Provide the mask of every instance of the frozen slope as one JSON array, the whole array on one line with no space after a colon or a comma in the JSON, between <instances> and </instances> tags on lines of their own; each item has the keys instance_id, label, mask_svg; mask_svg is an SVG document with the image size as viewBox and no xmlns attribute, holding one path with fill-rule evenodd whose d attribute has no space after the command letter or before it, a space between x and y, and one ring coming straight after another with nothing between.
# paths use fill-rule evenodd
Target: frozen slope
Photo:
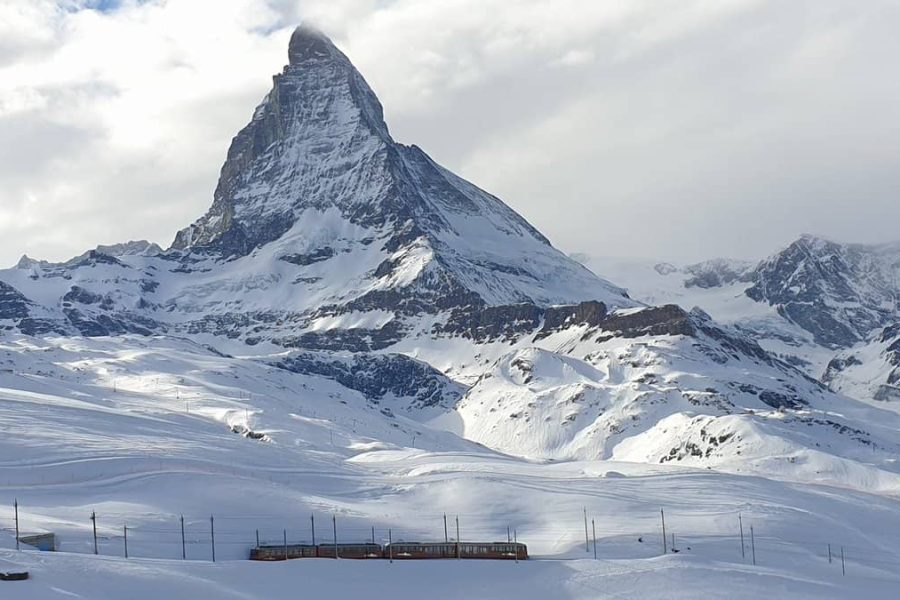
<instances>
[{"instance_id":1,"label":"frozen slope","mask_svg":"<svg viewBox=\"0 0 900 600\"><path fill-rule=\"evenodd\" d=\"M898 497L873 481L824 486L675 466L606 461L538 463L497 454L406 417L390 417L340 385L272 369L256 360L218 355L185 342L156 340L143 346L132 339L36 341L26 337L5 345L5 352L21 352L20 368L0 381L3 440L0 465L0 529L12 528L12 499L18 499L23 532L55 531L65 553L53 556L12 550L9 537L0 545L0 570L29 569L34 579L7 589L29 598L71 597L118 598L127 589L131 597L213 598L294 597L299 580L307 592L328 590L339 598L352 594L486 598L595 598L615 594L685 598L731 588L734 596L750 598L774 590L789 598L846 597L849 589L864 590L868 598L892 598L900 587L900 556L894 544L900 521ZM263 542L310 540L310 515L315 515L318 540L331 540L331 517L336 515L339 539L349 540L384 539L389 528L393 539L442 539L442 514L450 515L452 536L457 515L462 539L503 539L508 525L536 559L522 564L479 562L401 563L312 560L273 565L245 561L258 529ZM598 561L584 550L583 506L596 524ZM574 372L593 380L593 373L578 364L538 369L541 378ZM678 553L661 556L660 507ZM752 524L757 565L753 567L749 538L742 557L737 515L741 514L747 536ZM827 559L827 545L845 548L847 575ZM97 512L100 557L92 556L91 511ZM185 517L188 561L181 561L180 516ZM211 563L210 514L215 518L217 564ZM123 526L128 525L130 559L123 559ZM266 438L241 435L241 426Z\"/></svg>"}]
</instances>

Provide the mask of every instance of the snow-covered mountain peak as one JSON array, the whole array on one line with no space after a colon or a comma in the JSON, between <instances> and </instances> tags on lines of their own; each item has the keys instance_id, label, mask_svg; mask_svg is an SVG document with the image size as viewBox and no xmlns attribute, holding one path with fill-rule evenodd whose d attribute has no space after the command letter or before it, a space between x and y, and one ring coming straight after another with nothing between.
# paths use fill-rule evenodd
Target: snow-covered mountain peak
<instances>
[{"instance_id":1,"label":"snow-covered mountain peak","mask_svg":"<svg viewBox=\"0 0 900 600\"><path fill-rule=\"evenodd\" d=\"M297 29L290 40L289 65L273 78L273 87L256 109L250 122L233 139L208 213L192 225L178 233L173 244L174 249L203 249L227 256L242 256L284 234L295 223L297 213L309 207L324 209L334 205L359 222L377 212L377 206L390 191L393 183L387 173L388 148L393 144L383 119L382 107L369 86L347 58L320 32L305 26Z\"/></svg>"},{"instance_id":2,"label":"snow-covered mountain peak","mask_svg":"<svg viewBox=\"0 0 900 600\"><path fill-rule=\"evenodd\" d=\"M25 260L2 279L29 302L28 319L21 319L22 303L10 302L8 314L27 333L76 331L88 335L158 332L202 333L316 349L367 350L387 347L413 331L429 331L453 309L473 317L486 307L510 307L493 313L498 320L517 313L519 304L535 315L550 307L598 301L608 310L638 305L622 291L556 250L543 235L503 202L437 164L420 148L396 143L390 136L378 98L347 57L322 33L304 25L295 31L289 46L289 64L273 78L273 87L232 142L209 211L190 226L180 231L168 252L144 241L100 247L61 265Z\"/></svg>"},{"instance_id":3,"label":"snow-covered mountain peak","mask_svg":"<svg viewBox=\"0 0 900 600\"><path fill-rule=\"evenodd\" d=\"M296 27L290 38L288 50L289 61L291 65L299 65L307 61L314 60L332 59L347 60L345 56L340 52L323 32L311 24L304 23Z\"/></svg>"},{"instance_id":4,"label":"snow-covered mountain peak","mask_svg":"<svg viewBox=\"0 0 900 600\"><path fill-rule=\"evenodd\" d=\"M783 316L812 333L820 344L830 347L846 347L865 339L874 331L892 322L897 314L897 279L900 263L897 252L890 247L843 244L812 235L803 235L784 250L761 262L754 274L754 285L747 290L749 298L775 306Z\"/></svg>"},{"instance_id":5,"label":"snow-covered mountain peak","mask_svg":"<svg viewBox=\"0 0 900 600\"><path fill-rule=\"evenodd\" d=\"M598 299L613 307L634 305L622 291L597 277L553 248L544 236L501 201L440 166L417 147L398 144L390 137L379 100L347 57L323 33L304 25L295 30L289 46L290 63L274 80L273 88L256 110L250 123L233 139L209 212L176 236L173 250L221 258L245 257L267 245L280 245L275 257L304 268L316 263L333 266L340 255L358 256L360 279L344 283L355 287L326 295L332 300L360 299L353 310L383 308L388 298L394 307L414 293L416 310L476 304L498 305L531 302L544 306ZM321 241L320 223L341 220L339 239ZM320 281L320 275L299 275L303 281Z\"/></svg>"}]
</instances>

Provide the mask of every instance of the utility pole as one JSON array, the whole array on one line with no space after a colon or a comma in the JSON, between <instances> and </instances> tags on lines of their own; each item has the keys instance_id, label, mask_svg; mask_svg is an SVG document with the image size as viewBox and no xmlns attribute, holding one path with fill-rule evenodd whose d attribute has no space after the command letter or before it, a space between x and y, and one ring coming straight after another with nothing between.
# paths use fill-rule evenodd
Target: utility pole
<instances>
[{"instance_id":1,"label":"utility pole","mask_svg":"<svg viewBox=\"0 0 900 600\"><path fill-rule=\"evenodd\" d=\"M750 526L751 540L752 562L754 566L756 565L755 544L754 529L752 525Z\"/></svg>"},{"instance_id":2,"label":"utility pole","mask_svg":"<svg viewBox=\"0 0 900 600\"><path fill-rule=\"evenodd\" d=\"M123 528L124 540L124 558L128 559L128 540L127 533L128 531L127 526L126 524Z\"/></svg>"},{"instance_id":3,"label":"utility pole","mask_svg":"<svg viewBox=\"0 0 900 600\"><path fill-rule=\"evenodd\" d=\"M597 557L597 548L596 533L595 522L593 518L591 521L593 537L593 550L594 558L596 561Z\"/></svg>"},{"instance_id":4,"label":"utility pole","mask_svg":"<svg viewBox=\"0 0 900 600\"><path fill-rule=\"evenodd\" d=\"M336 525L336 515L333 515L333 527L334 543L335 559L339 559L338 543Z\"/></svg>"},{"instance_id":5,"label":"utility pole","mask_svg":"<svg viewBox=\"0 0 900 600\"><path fill-rule=\"evenodd\" d=\"M389 527L389 542L388 546L389 550L389 561L391 565L393 562L393 558L392 537L392 531Z\"/></svg>"},{"instance_id":6,"label":"utility pole","mask_svg":"<svg viewBox=\"0 0 900 600\"><path fill-rule=\"evenodd\" d=\"M375 536L375 530L374 526L371 527L372 539L372 544L374 544L376 543Z\"/></svg>"},{"instance_id":7,"label":"utility pole","mask_svg":"<svg viewBox=\"0 0 900 600\"><path fill-rule=\"evenodd\" d=\"M312 541L312 545L314 546L316 545L315 526L314 518L314 514L311 514L311 527Z\"/></svg>"},{"instance_id":8,"label":"utility pole","mask_svg":"<svg viewBox=\"0 0 900 600\"><path fill-rule=\"evenodd\" d=\"M745 555L745 546L743 529L742 522L742 517L739 512L739 516L740 536L741 542L742 560L745 560L746 556Z\"/></svg>"},{"instance_id":9,"label":"utility pole","mask_svg":"<svg viewBox=\"0 0 900 600\"><path fill-rule=\"evenodd\" d=\"M283 546L284 560L288 560L288 553L287 542L286 529L284 529L283 532Z\"/></svg>"},{"instance_id":10,"label":"utility pole","mask_svg":"<svg viewBox=\"0 0 900 600\"><path fill-rule=\"evenodd\" d=\"M443 516L444 529L445 537L445 543L448 543L449 540L448 535L448 530L446 513L444 513Z\"/></svg>"},{"instance_id":11,"label":"utility pole","mask_svg":"<svg viewBox=\"0 0 900 600\"><path fill-rule=\"evenodd\" d=\"M662 538L663 554L667 554L666 535L665 522L664 515L664 511L662 508L660 511L661 515L662 529Z\"/></svg>"},{"instance_id":12,"label":"utility pole","mask_svg":"<svg viewBox=\"0 0 900 600\"><path fill-rule=\"evenodd\" d=\"M184 518L182 514L180 518L181 532L182 555L182 559L185 560L186 558L185 529L184 524Z\"/></svg>"},{"instance_id":13,"label":"utility pole","mask_svg":"<svg viewBox=\"0 0 900 600\"><path fill-rule=\"evenodd\" d=\"M508 524L507 529L507 539L508 543L512 541L512 539L510 533L510 527Z\"/></svg>"},{"instance_id":14,"label":"utility pole","mask_svg":"<svg viewBox=\"0 0 900 600\"><path fill-rule=\"evenodd\" d=\"M832 558L831 545L829 542L828 547L828 561L830 565L832 562Z\"/></svg>"},{"instance_id":15,"label":"utility pole","mask_svg":"<svg viewBox=\"0 0 900 600\"><path fill-rule=\"evenodd\" d=\"M15 514L15 526L16 548L18 550L20 550L20 540L19 542L20 535L19 524L18 505L17 498L14 502Z\"/></svg>"},{"instance_id":16,"label":"utility pole","mask_svg":"<svg viewBox=\"0 0 900 600\"><path fill-rule=\"evenodd\" d=\"M96 515L93 510L91 516L93 532L94 552L93 552L96 556L98 553L97 529L96 526Z\"/></svg>"},{"instance_id":17,"label":"utility pole","mask_svg":"<svg viewBox=\"0 0 900 600\"><path fill-rule=\"evenodd\" d=\"M585 542L586 552L590 552L589 546L589 542L588 527L587 522L586 507L583 507L584 525L585 538Z\"/></svg>"},{"instance_id":18,"label":"utility pole","mask_svg":"<svg viewBox=\"0 0 900 600\"><path fill-rule=\"evenodd\" d=\"M255 532L256 534L256 546L257 550L260 546L259 539L259 531L257 528Z\"/></svg>"},{"instance_id":19,"label":"utility pole","mask_svg":"<svg viewBox=\"0 0 900 600\"><path fill-rule=\"evenodd\" d=\"M210 517L211 535L211 550L212 562L216 562L215 553L215 544L214 521L214 517L212 516Z\"/></svg>"},{"instance_id":20,"label":"utility pole","mask_svg":"<svg viewBox=\"0 0 900 600\"><path fill-rule=\"evenodd\" d=\"M456 519L456 541L457 555L457 559L461 558L460 538L459 527L459 518L457 514Z\"/></svg>"},{"instance_id":21,"label":"utility pole","mask_svg":"<svg viewBox=\"0 0 900 600\"><path fill-rule=\"evenodd\" d=\"M515 558L515 562L518 563L519 559L518 555L519 553L519 549L517 541L517 533L514 529L514 546Z\"/></svg>"}]
</instances>

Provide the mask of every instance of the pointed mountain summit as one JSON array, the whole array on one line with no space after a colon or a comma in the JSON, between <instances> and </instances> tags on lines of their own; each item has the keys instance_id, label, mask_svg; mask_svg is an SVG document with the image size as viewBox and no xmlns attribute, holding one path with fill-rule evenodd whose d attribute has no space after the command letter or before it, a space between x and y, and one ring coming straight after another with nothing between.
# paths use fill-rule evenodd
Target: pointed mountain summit
<instances>
[{"instance_id":1,"label":"pointed mountain summit","mask_svg":"<svg viewBox=\"0 0 900 600\"><path fill-rule=\"evenodd\" d=\"M15 307L20 329L29 332L77 332L84 335L163 332L225 336L255 344L263 342L310 349L363 351L387 348L413 336L508 336L550 323L557 329L569 319L595 321L619 308L639 305L620 290L554 248L539 232L503 202L438 165L420 149L393 141L377 97L347 57L323 33L306 26L295 29L288 45L288 61L248 123L232 140L208 213L177 234L169 250L134 245L102 247L62 264L26 261L0 277L26 300L48 299Z\"/></svg>"},{"instance_id":2,"label":"pointed mountain summit","mask_svg":"<svg viewBox=\"0 0 900 600\"><path fill-rule=\"evenodd\" d=\"M614 306L633 305L624 293L553 248L544 236L500 200L442 168L417 147L400 145L391 138L377 97L346 56L323 33L303 25L292 34L288 50L289 64L273 80L273 87L256 110L251 121L232 141L209 212L176 236L172 249L233 259L243 257L268 244L293 240L284 249L297 257L295 263L318 262L340 254L355 254L367 262L374 257L369 244L383 253L360 288L385 296L374 303L411 301L415 294L415 309L435 310L471 303L493 305L526 302L547 305L598 299ZM323 220L343 222L340 239L322 239L322 231L310 230Z\"/></svg>"}]
</instances>

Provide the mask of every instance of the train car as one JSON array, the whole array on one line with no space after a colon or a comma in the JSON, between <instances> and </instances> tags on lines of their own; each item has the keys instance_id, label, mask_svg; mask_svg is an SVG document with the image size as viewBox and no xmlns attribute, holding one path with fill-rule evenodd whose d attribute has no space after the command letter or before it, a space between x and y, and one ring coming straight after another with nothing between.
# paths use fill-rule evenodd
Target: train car
<instances>
[{"instance_id":1,"label":"train car","mask_svg":"<svg viewBox=\"0 0 900 600\"><path fill-rule=\"evenodd\" d=\"M310 544L302 544L276 545L263 545L251 549L250 554L250 560L267 561L274 561L304 558L313 558L317 556L317 547Z\"/></svg>"},{"instance_id":2,"label":"train car","mask_svg":"<svg viewBox=\"0 0 900 600\"><path fill-rule=\"evenodd\" d=\"M321 558L335 558L335 552L337 549L337 557L344 559L360 559L381 558L383 554L381 545L370 543L339 543L336 545L333 543L324 543L317 546L317 556Z\"/></svg>"},{"instance_id":3,"label":"train car","mask_svg":"<svg viewBox=\"0 0 900 600\"><path fill-rule=\"evenodd\" d=\"M509 542L462 542L458 544L454 542L397 542L385 546L383 557L397 559L439 559L458 558L467 559L524 560L528 558L527 548L525 544Z\"/></svg>"},{"instance_id":4,"label":"train car","mask_svg":"<svg viewBox=\"0 0 900 600\"><path fill-rule=\"evenodd\" d=\"M384 546L383 558L406 559L429 559L456 558L457 554L457 544L452 542L447 543L443 542L439 543L435 542L396 542Z\"/></svg>"}]
</instances>

